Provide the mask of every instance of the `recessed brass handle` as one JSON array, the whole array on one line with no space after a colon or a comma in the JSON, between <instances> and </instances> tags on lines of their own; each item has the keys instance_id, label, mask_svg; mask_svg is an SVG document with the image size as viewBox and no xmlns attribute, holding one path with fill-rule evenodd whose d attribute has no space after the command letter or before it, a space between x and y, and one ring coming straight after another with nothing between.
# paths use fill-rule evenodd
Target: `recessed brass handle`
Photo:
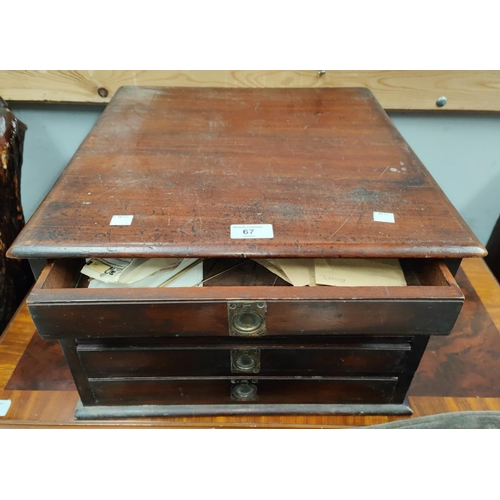
<instances>
[{"instance_id":1,"label":"recessed brass handle","mask_svg":"<svg viewBox=\"0 0 500 500\"><path fill-rule=\"evenodd\" d=\"M256 362L253 358L247 355L242 355L236 359L235 364L238 370L245 371L251 371L255 368L257 363Z\"/></svg>"},{"instance_id":2,"label":"recessed brass handle","mask_svg":"<svg viewBox=\"0 0 500 500\"><path fill-rule=\"evenodd\" d=\"M266 334L266 324L267 304L262 301L233 301L228 303L228 317L229 335L234 336L262 336Z\"/></svg>"},{"instance_id":3,"label":"recessed brass handle","mask_svg":"<svg viewBox=\"0 0 500 500\"><path fill-rule=\"evenodd\" d=\"M241 383L233 387L231 392L233 399L240 400L247 400L251 399L255 397L257 393L257 389L256 385L252 384L245 383Z\"/></svg>"},{"instance_id":4,"label":"recessed brass handle","mask_svg":"<svg viewBox=\"0 0 500 500\"><path fill-rule=\"evenodd\" d=\"M230 350L231 373L259 373L260 369L260 348L253 348L237 349L238 348Z\"/></svg>"},{"instance_id":5,"label":"recessed brass handle","mask_svg":"<svg viewBox=\"0 0 500 500\"><path fill-rule=\"evenodd\" d=\"M233 318L233 326L238 330L245 333L249 333L257 331L261 327L263 322L263 318L258 314L254 312L243 312Z\"/></svg>"}]
</instances>

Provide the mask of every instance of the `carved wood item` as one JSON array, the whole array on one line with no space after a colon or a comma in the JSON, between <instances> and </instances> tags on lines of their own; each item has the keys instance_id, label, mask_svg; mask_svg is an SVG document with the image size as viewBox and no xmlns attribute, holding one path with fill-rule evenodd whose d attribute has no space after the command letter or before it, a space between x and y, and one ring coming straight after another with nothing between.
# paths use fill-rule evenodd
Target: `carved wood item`
<instances>
[{"instance_id":1,"label":"carved wood item","mask_svg":"<svg viewBox=\"0 0 500 500\"><path fill-rule=\"evenodd\" d=\"M13 115L6 102L0 96L0 335L24 298L33 282L33 276L28 261L6 259L6 251L24 226L24 218L22 210L20 194L20 185L24 137L27 127Z\"/></svg>"}]
</instances>

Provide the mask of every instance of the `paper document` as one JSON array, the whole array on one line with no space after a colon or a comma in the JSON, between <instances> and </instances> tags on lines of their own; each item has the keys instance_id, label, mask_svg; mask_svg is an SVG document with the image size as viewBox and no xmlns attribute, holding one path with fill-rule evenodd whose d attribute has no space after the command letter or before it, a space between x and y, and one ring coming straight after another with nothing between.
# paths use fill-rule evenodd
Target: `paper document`
<instances>
[{"instance_id":1,"label":"paper document","mask_svg":"<svg viewBox=\"0 0 500 500\"><path fill-rule=\"evenodd\" d=\"M196 259L182 259L182 263L173 271L168 271L160 273L156 273L143 279L130 284L120 283L107 283L94 279L89 282L89 288L139 288L164 287L183 287L202 286L203 276L203 261Z\"/></svg>"},{"instance_id":2,"label":"paper document","mask_svg":"<svg viewBox=\"0 0 500 500\"><path fill-rule=\"evenodd\" d=\"M115 259L97 258L95 259L90 259L81 270L82 274L106 283L116 283L131 284L158 273L173 271L180 265L183 259L179 258L162 258L146 259L142 258L126 259Z\"/></svg>"},{"instance_id":3,"label":"paper document","mask_svg":"<svg viewBox=\"0 0 500 500\"><path fill-rule=\"evenodd\" d=\"M254 259L259 263L275 274L294 286L315 286L319 285L336 286L406 286L405 277L398 259L340 259Z\"/></svg>"},{"instance_id":4,"label":"paper document","mask_svg":"<svg viewBox=\"0 0 500 500\"><path fill-rule=\"evenodd\" d=\"M99 258L101 259L90 259L82 269L81 273L89 277L108 283L118 282L120 274L131 264L132 260L123 258L109 259Z\"/></svg>"},{"instance_id":5,"label":"paper document","mask_svg":"<svg viewBox=\"0 0 500 500\"><path fill-rule=\"evenodd\" d=\"M297 286L315 285L314 262L312 259L253 259L258 263L292 285Z\"/></svg>"},{"instance_id":6,"label":"paper document","mask_svg":"<svg viewBox=\"0 0 500 500\"><path fill-rule=\"evenodd\" d=\"M315 273L315 280L317 285L352 286L406 286L406 281L399 260L395 259L314 259Z\"/></svg>"},{"instance_id":7,"label":"paper document","mask_svg":"<svg viewBox=\"0 0 500 500\"><path fill-rule=\"evenodd\" d=\"M276 264L279 266L288 277L291 283L295 286L315 286L315 276L314 261L310 259L275 259Z\"/></svg>"},{"instance_id":8,"label":"paper document","mask_svg":"<svg viewBox=\"0 0 500 500\"><path fill-rule=\"evenodd\" d=\"M256 262L264 267L284 280L289 283L292 284L292 283L288 277L275 261L276 260L270 259L254 259L255 261Z\"/></svg>"}]
</instances>

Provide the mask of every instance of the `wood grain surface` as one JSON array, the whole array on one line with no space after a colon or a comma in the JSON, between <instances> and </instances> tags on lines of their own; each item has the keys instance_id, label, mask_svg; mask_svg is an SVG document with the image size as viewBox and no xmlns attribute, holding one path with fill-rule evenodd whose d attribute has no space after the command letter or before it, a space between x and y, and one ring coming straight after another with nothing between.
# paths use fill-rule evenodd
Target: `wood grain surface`
<instances>
[{"instance_id":1,"label":"wood grain surface","mask_svg":"<svg viewBox=\"0 0 500 500\"><path fill-rule=\"evenodd\" d=\"M113 99L10 250L10 256L18 258L60 258L94 256L135 257L275 257L456 258L485 255L485 250L367 89L202 89L142 87L123 87ZM274 238L235 239L230 236L231 224L273 224ZM131 226L109 225L113 215L133 215ZM375 222L374 212L392 213L396 223Z\"/></svg>"},{"instance_id":2,"label":"wood grain surface","mask_svg":"<svg viewBox=\"0 0 500 500\"><path fill-rule=\"evenodd\" d=\"M350 71L328 70L321 76L315 70L297 71L175 71L171 70L153 71L100 71L0 71L0 93L5 99L15 101L32 101L98 103L107 103L120 86L131 85L198 87L275 87L279 88L330 87L365 87L371 89L385 110L434 110L439 112L456 111L500 111L500 71ZM438 108L435 100L444 95L448 100L444 107Z\"/></svg>"},{"instance_id":3,"label":"wood grain surface","mask_svg":"<svg viewBox=\"0 0 500 500\"><path fill-rule=\"evenodd\" d=\"M409 400L414 413L412 417L384 416L317 416L297 415L189 417L88 421L76 421L73 416L78 396L57 343L39 339L25 305L21 307L0 341L0 399L11 399L12 405L7 415L0 418L0 427L101 427L208 427L269 428L348 427L365 426L394 420L448 412L500 410L500 391L498 383L498 370L493 362L500 354L500 287L481 259L471 259L464 262L457 278L468 300L450 338L438 339L446 344L436 344L426 352L411 388Z\"/></svg>"}]
</instances>

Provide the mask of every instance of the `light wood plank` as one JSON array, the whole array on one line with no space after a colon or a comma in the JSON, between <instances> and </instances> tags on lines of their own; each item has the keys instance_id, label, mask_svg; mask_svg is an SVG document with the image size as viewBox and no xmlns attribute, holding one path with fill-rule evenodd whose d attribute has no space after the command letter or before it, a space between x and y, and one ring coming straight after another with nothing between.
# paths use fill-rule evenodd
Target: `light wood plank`
<instances>
[{"instance_id":1,"label":"light wood plank","mask_svg":"<svg viewBox=\"0 0 500 500\"><path fill-rule=\"evenodd\" d=\"M481 300L497 329L500 331L500 287L496 279L483 259L476 259L464 259L460 265L473 285L476 292Z\"/></svg>"},{"instance_id":2,"label":"light wood plank","mask_svg":"<svg viewBox=\"0 0 500 500\"><path fill-rule=\"evenodd\" d=\"M35 326L30 315L25 301L24 300L13 317L0 338L0 388L5 387L22 355L26 349L31 339L36 332Z\"/></svg>"},{"instance_id":3,"label":"light wood plank","mask_svg":"<svg viewBox=\"0 0 500 500\"><path fill-rule=\"evenodd\" d=\"M120 86L129 85L226 87L369 87L386 110L436 110L440 112L455 111L500 111L500 71L350 71L328 70L320 77L317 70L291 71L181 71L167 70L139 71L125 70L69 71L0 71L0 94L4 99L14 101L36 101L86 103L107 103ZM442 108L436 107L436 99L441 96L447 96L448 103Z\"/></svg>"}]
</instances>

